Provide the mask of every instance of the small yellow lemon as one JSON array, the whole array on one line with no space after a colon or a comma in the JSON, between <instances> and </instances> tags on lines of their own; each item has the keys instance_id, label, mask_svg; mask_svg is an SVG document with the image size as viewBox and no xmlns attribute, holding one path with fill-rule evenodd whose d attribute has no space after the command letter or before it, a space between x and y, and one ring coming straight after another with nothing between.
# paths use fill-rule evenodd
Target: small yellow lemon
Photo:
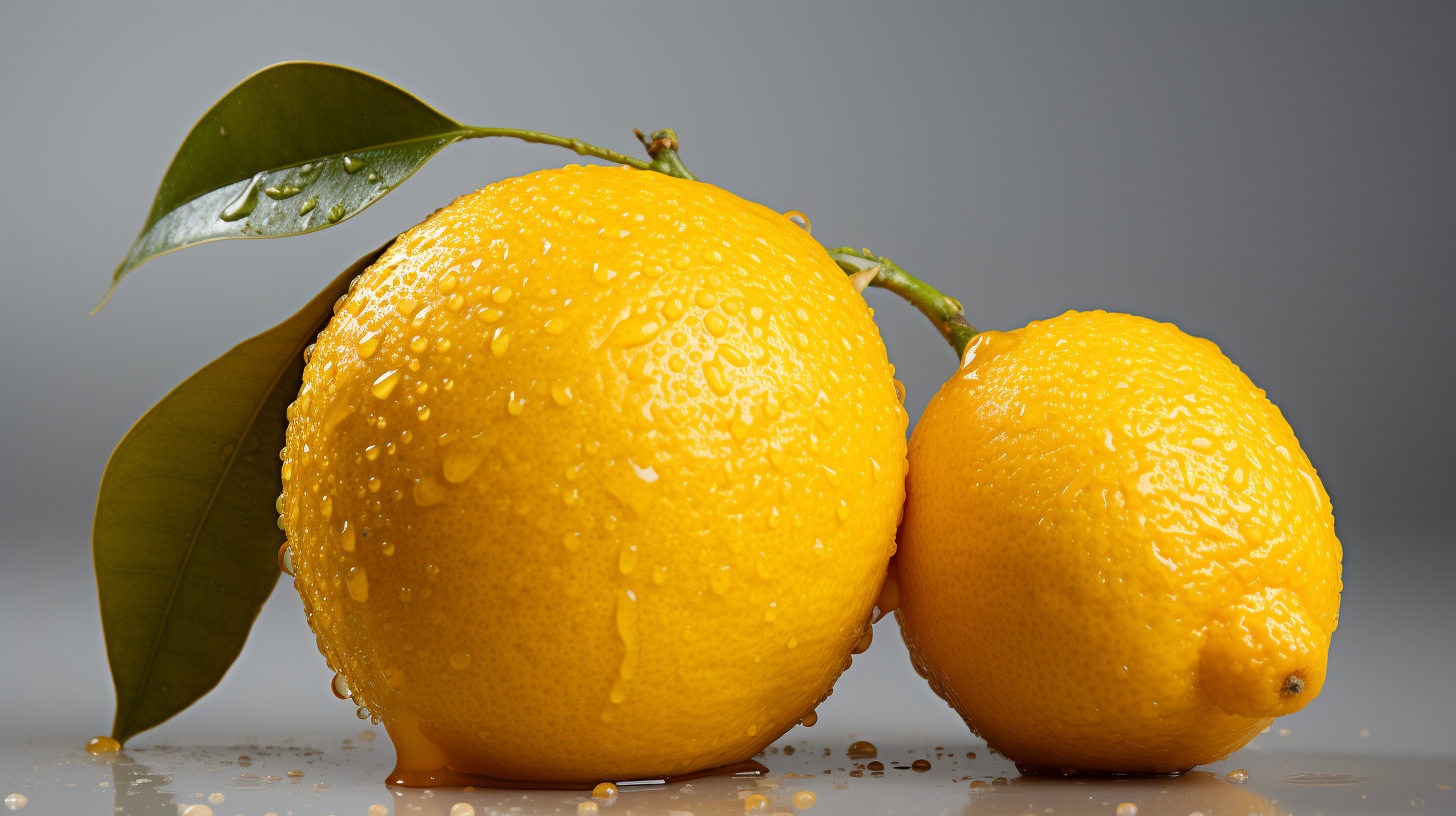
<instances>
[{"instance_id":1,"label":"small yellow lemon","mask_svg":"<svg viewBox=\"0 0 1456 816\"><path fill-rule=\"evenodd\" d=\"M1086 772L1172 772L1215 760L1242 746L1273 717L1298 710L1319 693L1338 613L1341 553L1326 492L1281 412L1211 343L1146 319L1116 313L1070 313L1014 331L982 333L967 348L962 366L932 401L912 434L906 508L896 560L901 626L917 669L990 745L1029 769Z\"/></svg>"},{"instance_id":2,"label":"small yellow lemon","mask_svg":"<svg viewBox=\"0 0 1456 816\"><path fill-rule=\"evenodd\" d=\"M300 594L322 651L357 703L384 722L400 756L391 781L427 785L470 778L590 787L597 782L688 773L747 759L812 711L848 664L880 587L902 505L906 419L870 309L819 245L786 217L706 184L623 168L571 167L500 182L454 202L400 238L356 282L314 347L289 418L281 511Z\"/></svg>"}]
</instances>

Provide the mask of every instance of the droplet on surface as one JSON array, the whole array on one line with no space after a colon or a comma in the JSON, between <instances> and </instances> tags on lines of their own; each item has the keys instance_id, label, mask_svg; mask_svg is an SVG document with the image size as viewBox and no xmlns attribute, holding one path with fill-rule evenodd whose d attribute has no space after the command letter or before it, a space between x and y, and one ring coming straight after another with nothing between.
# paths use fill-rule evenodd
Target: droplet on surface
<instances>
[{"instance_id":1,"label":"droplet on surface","mask_svg":"<svg viewBox=\"0 0 1456 816\"><path fill-rule=\"evenodd\" d=\"M344 205L341 202L330 209L327 214L327 219L330 224L336 223L342 219L346 212Z\"/></svg>"},{"instance_id":2,"label":"droplet on surface","mask_svg":"<svg viewBox=\"0 0 1456 816\"><path fill-rule=\"evenodd\" d=\"M400 379L400 373L396 370L391 370L380 375L371 386L371 392L377 399L385 399L390 395Z\"/></svg>"},{"instance_id":3,"label":"droplet on surface","mask_svg":"<svg viewBox=\"0 0 1456 816\"><path fill-rule=\"evenodd\" d=\"M24 808L28 802L28 798L23 794L17 793L13 793L6 796L4 800L5 807L10 810L18 810Z\"/></svg>"},{"instance_id":4,"label":"droplet on surface","mask_svg":"<svg viewBox=\"0 0 1456 816\"><path fill-rule=\"evenodd\" d=\"M800 724L805 727L813 727L817 722L817 712L812 711L800 718L799 723Z\"/></svg>"},{"instance_id":5,"label":"droplet on surface","mask_svg":"<svg viewBox=\"0 0 1456 816\"><path fill-rule=\"evenodd\" d=\"M747 813L754 813L766 811L769 803L767 798L761 794L750 794L744 801L744 811Z\"/></svg>"},{"instance_id":6,"label":"droplet on surface","mask_svg":"<svg viewBox=\"0 0 1456 816\"><path fill-rule=\"evenodd\" d=\"M494 333L490 345L492 356L497 357L503 356L507 351L511 338L511 334L501 328L497 328Z\"/></svg>"},{"instance_id":7,"label":"droplet on surface","mask_svg":"<svg viewBox=\"0 0 1456 816\"><path fill-rule=\"evenodd\" d=\"M877 750L875 745L868 741L861 740L851 744L848 749L848 757L851 759L871 759L877 757Z\"/></svg>"},{"instance_id":8,"label":"droplet on surface","mask_svg":"<svg viewBox=\"0 0 1456 816\"><path fill-rule=\"evenodd\" d=\"M812 223L807 215L799 211L794 210L784 211L783 215L790 221L808 233L812 234Z\"/></svg>"},{"instance_id":9,"label":"droplet on surface","mask_svg":"<svg viewBox=\"0 0 1456 816\"><path fill-rule=\"evenodd\" d=\"M291 770L286 773L286 776L292 778L301 778L305 776L304 771L295 769L296 770Z\"/></svg>"},{"instance_id":10,"label":"droplet on surface","mask_svg":"<svg viewBox=\"0 0 1456 816\"><path fill-rule=\"evenodd\" d=\"M346 173L353 174L363 169L366 163L364 160L353 156L346 155L343 160L344 168Z\"/></svg>"},{"instance_id":11,"label":"droplet on surface","mask_svg":"<svg viewBox=\"0 0 1456 816\"><path fill-rule=\"evenodd\" d=\"M342 673L336 673L331 683L331 692L339 699L343 700L352 698L352 691L349 686L345 677Z\"/></svg>"},{"instance_id":12,"label":"droplet on surface","mask_svg":"<svg viewBox=\"0 0 1456 816\"><path fill-rule=\"evenodd\" d=\"M214 792L208 796L208 801L212 804L222 804L225 800L225 795L220 792Z\"/></svg>"},{"instance_id":13,"label":"droplet on surface","mask_svg":"<svg viewBox=\"0 0 1456 816\"><path fill-rule=\"evenodd\" d=\"M388 807L381 804L370 805L367 811L367 816L388 816Z\"/></svg>"},{"instance_id":14,"label":"droplet on surface","mask_svg":"<svg viewBox=\"0 0 1456 816\"><path fill-rule=\"evenodd\" d=\"M577 804L576 813L580 816L593 816L599 813L599 807L595 802L585 801Z\"/></svg>"},{"instance_id":15,"label":"droplet on surface","mask_svg":"<svg viewBox=\"0 0 1456 816\"><path fill-rule=\"evenodd\" d=\"M244 190L227 205L219 216L223 221L231 222L243 219L250 215L256 207L259 185L266 176L265 171L256 174Z\"/></svg>"},{"instance_id":16,"label":"droplet on surface","mask_svg":"<svg viewBox=\"0 0 1456 816\"><path fill-rule=\"evenodd\" d=\"M449 657L449 662L452 667L458 670L466 668L469 664L471 660L471 654L464 652L458 652Z\"/></svg>"},{"instance_id":17,"label":"droplet on surface","mask_svg":"<svg viewBox=\"0 0 1456 816\"><path fill-rule=\"evenodd\" d=\"M917 759L911 763L911 770L922 773L931 770L931 763L925 759Z\"/></svg>"},{"instance_id":18,"label":"droplet on surface","mask_svg":"<svg viewBox=\"0 0 1456 816\"><path fill-rule=\"evenodd\" d=\"M181 811L181 816L215 816L212 808L205 804L198 803L188 806Z\"/></svg>"},{"instance_id":19,"label":"droplet on surface","mask_svg":"<svg viewBox=\"0 0 1456 816\"><path fill-rule=\"evenodd\" d=\"M306 214L312 210L317 206L318 200L317 195L307 200L300 208L300 215Z\"/></svg>"},{"instance_id":20,"label":"droplet on surface","mask_svg":"<svg viewBox=\"0 0 1456 816\"><path fill-rule=\"evenodd\" d=\"M1123 802L1116 806L1116 816L1137 816L1138 810L1137 806L1133 803L1129 802Z\"/></svg>"},{"instance_id":21,"label":"droplet on surface","mask_svg":"<svg viewBox=\"0 0 1456 816\"><path fill-rule=\"evenodd\" d=\"M286 543L280 547L278 554L278 561L280 570L291 577L295 577L295 573L292 558L292 553L290 545Z\"/></svg>"},{"instance_id":22,"label":"droplet on surface","mask_svg":"<svg viewBox=\"0 0 1456 816\"><path fill-rule=\"evenodd\" d=\"M794 807L800 809L808 809L813 807L816 803L816 796L812 791L804 790L795 792L792 801Z\"/></svg>"},{"instance_id":23,"label":"droplet on surface","mask_svg":"<svg viewBox=\"0 0 1456 816\"><path fill-rule=\"evenodd\" d=\"M615 801L618 795L618 789L615 784L608 782L603 782L594 787L592 793L592 798L603 800L609 804Z\"/></svg>"},{"instance_id":24,"label":"droplet on surface","mask_svg":"<svg viewBox=\"0 0 1456 816\"><path fill-rule=\"evenodd\" d=\"M358 602L366 602L368 598L368 580L364 567L358 565L349 568L346 580L347 589L351 598Z\"/></svg>"},{"instance_id":25,"label":"droplet on surface","mask_svg":"<svg viewBox=\"0 0 1456 816\"><path fill-rule=\"evenodd\" d=\"M475 816L476 812L475 808L471 804L464 802L458 802L452 806L449 812L449 816Z\"/></svg>"},{"instance_id":26,"label":"droplet on surface","mask_svg":"<svg viewBox=\"0 0 1456 816\"><path fill-rule=\"evenodd\" d=\"M1247 770L1240 768L1233 771L1225 775L1225 780L1234 784L1241 784L1247 781L1250 775Z\"/></svg>"},{"instance_id":27,"label":"droplet on surface","mask_svg":"<svg viewBox=\"0 0 1456 816\"><path fill-rule=\"evenodd\" d=\"M121 750L121 746L120 742L108 736L97 736L90 739L84 748L89 754L94 755L105 753L113 753Z\"/></svg>"}]
</instances>

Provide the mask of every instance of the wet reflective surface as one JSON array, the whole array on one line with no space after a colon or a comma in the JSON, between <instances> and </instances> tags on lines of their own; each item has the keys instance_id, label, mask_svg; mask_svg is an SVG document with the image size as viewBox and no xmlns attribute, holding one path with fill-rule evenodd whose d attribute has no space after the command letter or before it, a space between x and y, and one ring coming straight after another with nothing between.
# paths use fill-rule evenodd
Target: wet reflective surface
<instances>
[{"instance_id":1,"label":"wet reflective surface","mask_svg":"<svg viewBox=\"0 0 1456 816\"><path fill-rule=\"evenodd\" d=\"M1456 813L1456 761L1267 752L1255 747L1182 776L1078 779L1022 777L1011 762L975 742L934 746L876 741L871 758L863 742L850 757L850 742L782 741L757 758L769 770L756 778L706 777L686 783L633 785L619 779L614 800L593 799L590 791L541 791L456 788L393 789L382 784L395 759L388 741L377 728L345 738L295 736L233 745L150 745L143 739L119 754L88 755L83 739L37 740L7 746L0 764L1 793L24 795L23 814L114 814L118 816L174 816L195 805L205 805L215 816L324 816L552 814L590 813L592 801L602 815L663 816L758 813L1005 815L1036 814L1238 815L1309 814ZM186 816L207 816L200 807Z\"/></svg>"}]
</instances>

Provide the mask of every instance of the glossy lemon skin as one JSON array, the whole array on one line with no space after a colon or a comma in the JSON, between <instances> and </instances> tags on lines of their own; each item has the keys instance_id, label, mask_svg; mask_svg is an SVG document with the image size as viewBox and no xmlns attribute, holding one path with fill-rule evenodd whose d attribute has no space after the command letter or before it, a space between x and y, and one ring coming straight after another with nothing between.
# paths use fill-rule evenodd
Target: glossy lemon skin
<instances>
[{"instance_id":1,"label":"glossy lemon skin","mask_svg":"<svg viewBox=\"0 0 1456 816\"><path fill-rule=\"evenodd\" d=\"M406 770L439 767L506 781L584 783L678 774L747 759L785 731L827 695L864 628L891 553L903 492L906 417L868 307L817 243L784 216L708 185L622 168L572 167L500 182L458 200L403 236L357 282L317 341L289 419L283 510L299 587L322 651L369 711L383 717Z\"/></svg>"},{"instance_id":2,"label":"glossy lemon skin","mask_svg":"<svg viewBox=\"0 0 1456 816\"><path fill-rule=\"evenodd\" d=\"M917 668L988 743L1029 769L1086 772L1171 772L1216 760L1241 747L1275 716L1298 710L1319 693L1338 612L1341 555L1327 494L1281 412L1213 344L1144 318L1100 312L1070 313L1011 332L985 332L971 341L962 366L928 406L912 435L905 515L896 562L901 606L898 615ZM1295 695L1283 688L1291 674L1302 688Z\"/></svg>"}]
</instances>

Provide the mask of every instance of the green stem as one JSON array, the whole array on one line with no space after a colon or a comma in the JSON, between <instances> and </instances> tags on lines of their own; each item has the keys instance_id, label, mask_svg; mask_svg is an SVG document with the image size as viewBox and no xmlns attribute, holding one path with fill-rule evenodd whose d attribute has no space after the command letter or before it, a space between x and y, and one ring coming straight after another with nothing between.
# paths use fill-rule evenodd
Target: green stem
<instances>
[{"instance_id":1,"label":"green stem","mask_svg":"<svg viewBox=\"0 0 1456 816\"><path fill-rule=\"evenodd\" d=\"M979 332L966 321L962 304L912 275L887 259L863 250L843 247L827 250L834 261L848 274L860 273L878 267L878 271L868 284L892 291L917 307L937 328L959 356L963 356L966 345Z\"/></svg>"},{"instance_id":2,"label":"green stem","mask_svg":"<svg viewBox=\"0 0 1456 816\"><path fill-rule=\"evenodd\" d=\"M557 146L573 150L580 155L588 155L615 163L627 165L640 170L657 170L654 164L608 149L585 143L578 139L561 137L539 132L519 129L507 128L467 127L464 139L499 137L514 138L529 142Z\"/></svg>"},{"instance_id":3,"label":"green stem","mask_svg":"<svg viewBox=\"0 0 1456 816\"><path fill-rule=\"evenodd\" d=\"M678 155L679 142L673 129L662 129L646 135L636 129L634 132L652 158L651 169L672 176L689 180L698 180L685 166Z\"/></svg>"},{"instance_id":4,"label":"green stem","mask_svg":"<svg viewBox=\"0 0 1456 816\"><path fill-rule=\"evenodd\" d=\"M649 135L634 131L648 151L651 161L644 161L613 150L586 143L578 139L561 137L536 131L508 128L471 127L465 129L464 139L501 137L514 138L533 143L552 145L573 150L580 155L587 155L642 170L649 170L684 179L696 180L695 176L685 167L677 153L678 144L675 132L670 129L656 131Z\"/></svg>"}]
</instances>

